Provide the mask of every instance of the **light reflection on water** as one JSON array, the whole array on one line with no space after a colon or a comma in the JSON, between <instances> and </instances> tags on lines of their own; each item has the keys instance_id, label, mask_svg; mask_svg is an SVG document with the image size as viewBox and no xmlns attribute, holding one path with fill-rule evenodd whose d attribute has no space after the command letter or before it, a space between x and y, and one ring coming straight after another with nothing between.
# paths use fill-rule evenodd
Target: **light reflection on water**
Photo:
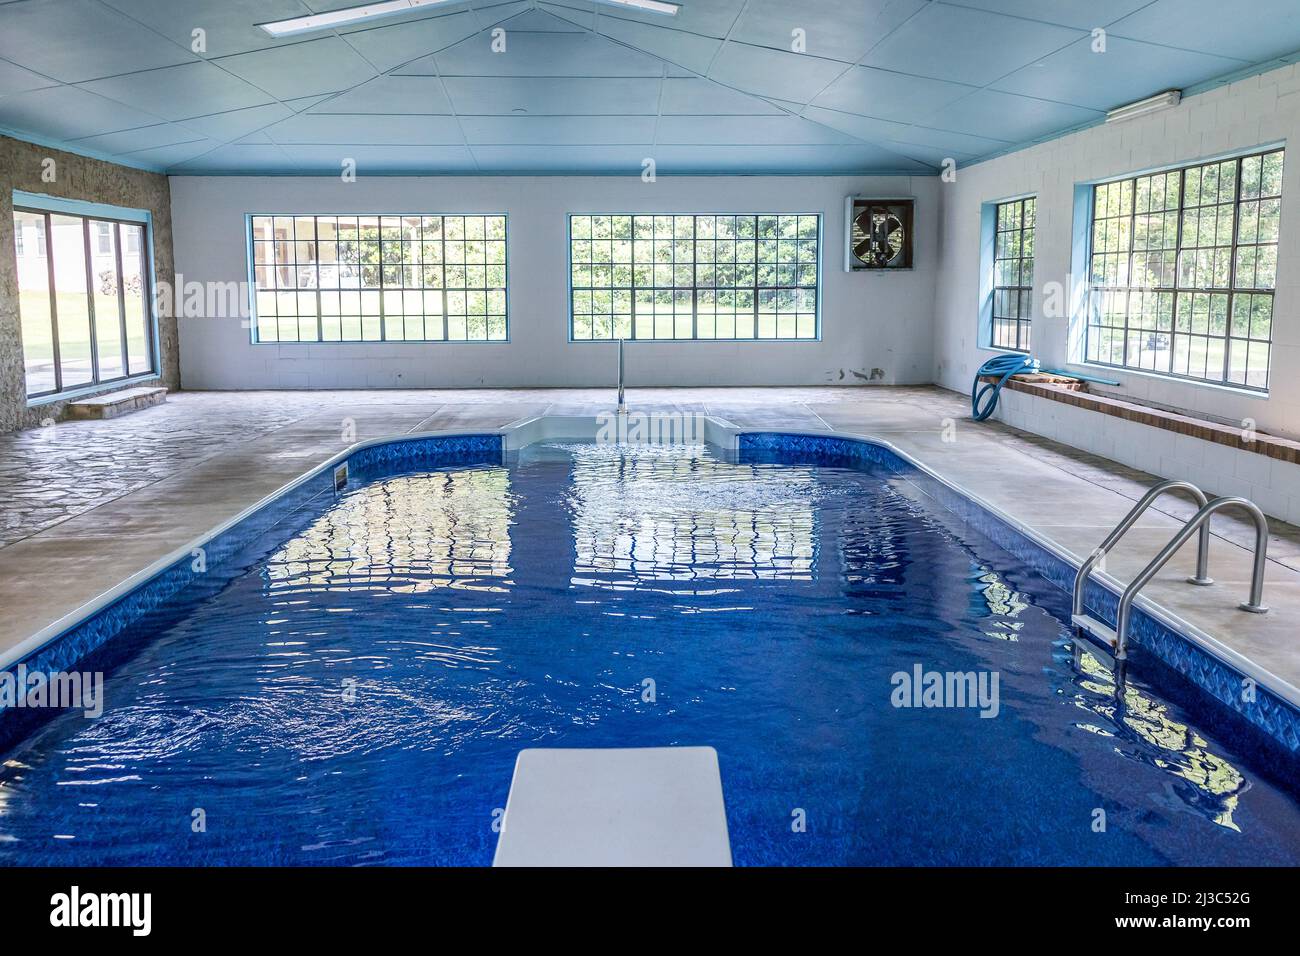
<instances>
[{"instance_id":1,"label":"light reflection on water","mask_svg":"<svg viewBox=\"0 0 1300 956\"><path fill-rule=\"evenodd\" d=\"M749 580L811 580L815 566L814 514L820 489L810 469L741 466L700 454L683 456L681 446L645 445L628 455L628 446L604 445L567 445L573 457L572 488L566 499L572 518L576 554L572 581L575 585L616 590L658 590L668 593L724 594L739 590L722 582Z\"/></svg>"},{"instance_id":2,"label":"light reflection on water","mask_svg":"<svg viewBox=\"0 0 1300 956\"><path fill-rule=\"evenodd\" d=\"M293 538L267 560L265 572L273 592L285 599L323 587L333 591L380 590L400 594L420 594L442 588L501 591L509 587L511 541L509 533L513 503L508 472L501 467L476 470L444 472L394 478L365 486L349 494L302 533Z\"/></svg>"},{"instance_id":3,"label":"light reflection on water","mask_svg":"<svg viewBox=\"0 0 1300 956\"><path fill-rule=\"evenodd\" d=\"M1082 676L1076 682L1075 703L1104 720L1104 726L1082 723L1075 725L1083 730L1115 738L1115 752L1130 760L1142 762L1158 768L1173 777L1175 798L1185 803L1187 809L1201 813L1217 825L1236 831L1240 829L1232 817L1240 797L1250 786L1244 775L1226 758L1213 752L1207 742L1191 727L1170 717L1168 707L1150 697L1137 687L1126 684L1117 701L1114 675L1093 653L1084 650L1078 657Z\"/></svg>"}]
</instances>

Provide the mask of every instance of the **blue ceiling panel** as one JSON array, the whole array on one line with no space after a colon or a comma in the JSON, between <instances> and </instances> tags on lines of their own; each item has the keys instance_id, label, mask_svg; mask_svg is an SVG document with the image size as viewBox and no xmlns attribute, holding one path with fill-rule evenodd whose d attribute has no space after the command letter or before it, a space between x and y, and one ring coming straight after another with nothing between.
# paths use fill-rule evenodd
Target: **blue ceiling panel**
<instances>
[{"instance_id":1,"label":"blue ceiling panel","mask_svg":"<svg viewBox=\"0 0 1300 956\"><path fill-rule=\"evenodd\" d=\"M1116 20L1149 4L1153 0L953 0L964 6L977 8L991 12L1044 21L1090 31L1098 27L1105 27Z\"/></svg>"},{"instance_id":2,"label":"blue ceiling panel","mask_svg":"<svg viewBox=\"0 0 1300 956\"><path fill-rule=\"evenodd\" d=\"M725 37L745 5L746 0L674 0L680 3L680 8L674 16L593 2L589 0L556 0L538 4L542 9L570 19L588 29L602 30L605 21L615 19L646 23L658 26L666 26L704 36L719 38Z\"/></svg>"},{"instance_id":3,"label":"blue ceiling panel","mask_svg":"<svg viewBox=\"0 0 1300 956\"><path fill-rule=\"evenodd\" d=\"M920 78L899 73L863 67L856 67L843 75L811 103L816 106L901 122L913 122L919 117L935 111L974 91L975 87L938 80Z\"/></svg>"},{"instance_id":4,"label":"blue ceiling panel","mask_svg":"<svg viewBox=\"0 0 1300 956\"><path fill-rule=\"evenodd\" d=\"M520 112L533 115L656 115L660 96L660 81L651 78L637 77L589 78L581 77L448 77L443 81L457 112L464 115L509 115Z\"/></svg>"},{"instance_id":5,"label":"blue ceiling panel","mask_svg":"<svg viewBox=\"0 0 1300 956\"><path fill-rule=\"evenodd\" d=\"M949 161L956 161L960 166L976 158L972 155L946 147L942 148L895 141L885 141L882 146L908 158L939 170Z\"/></svg>"},{"instance_id":6,"label":"blue ceiling panel","mask_svg":"<svg viewBox=\"0 0 1300 956\"><path fill-rule=\"evenodd\" d=\"M104 134L75 140L72 145L108 154L122 154L192 142L203 138L191 130L178 124L166 123L147 127Z\"/></svg>"},{"instance_id":7,"label":"blue ceiling panel","mask_svg":"<svg viewBox=\"0 0 1300 956\"><path fill-rule=\"evenodd\" d=\"M182 124L200 135L224 142L230 142L293 115L293 111L288 106L277 103L266 106L244 109L185 119Z\"/></svg>"},{"instance_id":8,"label":"blue ceiling panel","mask_svg":"<svg viewBox=\"0 0 1300 956\"><path fill-rule=\"evenodd\" d=\"M1300 3L1295 0L1246 0L1227 4L1220 0L1156 0L1149 5L1110 26L1108 30L1113 35L1250 61L1255 63L1292 53L1300 49Z\"/></svg>"},{"instance_id":9,"label":"blue ceiling panel","mask_svg":"<svg viewBox=\"0 0 1300 956\"><path fill-rule=\"evenodd\" d=\"M662 92L659 99L659 109L662 115L753 115L776 114L782 111L763 98L738 91L707 79L692 77L669 78L662 80Z\"/></svg>"},{"instance_id":10,"label":"blue ceiling panel","mask_svg":"<svg viewBox=\"0 0 1300 956\"><path fill-rule=\"evenodd\" d=\"M1243 61L1138 42L1114 36L1108 38L1104 54L1093 52L1091 39L1084 39L994 83L992 88L1096 109L1105 110L1155 94L1165 89L1186 87L1246 67Z\"/></svg>"},{"instance_id":11,"label":"blue ceiling panel","mask_svg":"<svg viewBox=\"0 0 1300 956\"><path fill-rule=\"evenodd\" d=\"M537 4L537 9L547 15L559 18L585 32L595 32L596 15L594 10L595 4L587 3L582 0L567 0L563 3L540 0Z\"/></svg>"},{"instance_id":12,"label":"blue ceiling panel","mask_svg":"<svg viewBox=\"0 0 1300 956\"><path fill-rule=\"evenodd\" d=\"M114 131L156 125L161 118L126 106L73 86L59 86L0 98L0 128L15 130L37 130L44 136L62 140L72 140Z\"/></svg>"},{"instance_id":13,"label":"blue ceiling panel","mask_svg":"<svg viewBox=\"0 0 1300 956\"><path fill-rule=\"evenodd\" d=\"M391 13L383 15L375 22L398 23L414 22L433 16L445 15L449 11L470 10L480 17L484 26L515 14L529 7L529 0L441 0L432 4L425 4L405 13ZM358 7L357 0L300 0L313 12L317 13Z\"/></svg>"},{"instance_id":14,"label":"blue ceiling panel","mask_svg":"<svg viewBox=\"0 0 1300 956\"><path fill-rule=\"evenodd\" d=\"M432 57L421 60L397 71L404 74L437 72L448 76L662 76L662 63L658 58L631 50L606 38L590 34L517 32L507 34L506 53L493 53L490 33L484 32Z\"/></svg>"},{"instance_id":15,"label":"blue ceiling panel","mask_svg":"<svg viewBox=\"0 0 1300 956\"><path fill-rule=\"evenodd\" d=\"M200 139L192 141L130 152L120 156L124 160L161 169L170 169L219 147L221 143L207 139Z\"/></svg>"},{"instance_id":16,"label":"blue ceiling panel","mask_svg":"<svg viewBox=\"0 0 1300 956\"><path fill-rule=\"evenodd\" d=\"M417 115L368 115L303 113L271 126L265 130L272 142L282 145L294 144L311 145L337 145L345 156L349 144L382 145L463 145L464 141L457 123L451 116Z\"/></svg>"},{"instance_id":17,"label":"blue ceiling panel","mask_svg":"<svg viewBox=\"0 0 1300 956\"><path fill-rule=\"evenodd\" d=\"M489 27L500 24L517 16L536 9L536 0L471 0L469 7L474 10L481 24L485 27ZM522 24L515 29L525 29L526 25Z\"/></svg>"},{"instance_id":18,"label":"blue ceiling panel","mask_svg":"<svg viewBox=\"0 0 1300 956\"><path fill-rule=\"evenodd\" d=\"M188 48L167 41L95 0L26 0L21 3L6 4L0 16L0 56L14 63L63 82L75 82L197 60Z\"/></svg>"},{"instance_id":19,"label":"blue ceiling panel","mask_svg":"<svg viewBox=\"0 0 1300 956\"><path fill-rule=\"evenodd\" d=\"M933 3L879 43L862 61L865 65L975 85L985 85L1014 70L1072 42L1085 34L1078 30L941 3Z\"/></svg>"},{"instance_id":20,"label":"blue ceiling panel","mask_svg":"<svg viewBox=\"0 0 1300 956\"><path fill-rule=\"evenodd\" d=\"M558 146L573 145L628 145L654 142L655 116L580 117L526 116L461 116L460 121L466 139L471 146L524 145Z\"/></svg>"},{"instance_id":21,"label":"blue ceiling panel","mask_svg":"<svg viewBox=\"0 0 1300 956\"><path fill-rule=\"evenodd\" d=\"M697 73L705 73L722 44L721 40L648 24L603 17L599 20L599 31L602 35Z\"/></svg>"},{"instance_id":22,"label":"blue ceiling panel","mask_svg":"<svg viewBox=\"0 0 1300 956\"><path fill-rule=\"evenodd\" d=\"M1013 142L989 137L936 129L913 125L891 138L897 142L911 146L932 147L950 150L949 155L976 156L990 154L1007 148Z\"/></svg>"},{"instance_id":23,"label":"blue ceiling panel","mask_svg":"<svg viewBox=\"0 0 1300 956\"><path fill-rule=\"evenodd\" d=\"M329 36L270 49L225 57L214 62L279 99L284 99L346 90L375 76L377 72L340 37Z\"/></svg>"},{"instance_id":24,"label":"blue ceiling panel","mask_svg":"<svg viewBox=\"0 0 1300 956\"><path fill-rule=\"evenodd\" d=\"M567 17L559 16L541 9L531 9L508 19L500 25L509 31L544 32L587 32L585 28ZM562 11L567 14L572 11Z\"/></svg>"},{"instance_id":25,"label":"blue ceiling panel","mask_svg":"<svg viewBox=\"0 0 1300 956\"><path fill-rule=\"evenodd\" d=\"M935 171L929 165L876 145L863 144L855 146L812 146L792 145L656 147L652 155L656 159L658 175L683 175L693 173L778 173L791 167L823 174L852 174L868 169L891 173L930 174Z\"/></svg>"},{"instance_id":26,"label":"blue ceiling panel","mask_svg":"<svg viewBox=\"0 0 1300 956\"><path fill-rule=\"evenodd\" d=\"M50 79L6 61L0 59L0 96L44 88L58 85L57 81Z\"/></svg>"},{"instance_id":27,"label":"blue ceiling panel","mask_svg":"<svg viewBox=\"0 0 1300 956\"><path fill-rule=\"evenodd\" d=\"M802 115L808 120L822 124L868 142L880 142L895 138L908 128L907 124L810 106L803 110Z\"/></svg>"},{"instance_id":28,"label":"blue ceiling panel","mask_svg":"<svg viewBox=\"0 0 1300 956\"><path fill-rule=\"evenodd\" d=\"M439 77L386 75L377 77L341 94L327 96L305 111L313 113L446 114L454 112Z\"/></svg>"},{"instance_id":29,"label":"blue ceiling panel","mask_svg":"<svg viewBox=\"0 0 1300 956\"><path fill-rule=\"evenodd\" d=\"M919 124L927 127L989 137L1012 142L1023 142L1102 119L1105 113L1079 107L989 90L981 90L923 119Z\"/></svg>"},{"instance_id":30,"label":"blue ceiling panel","mask_svg":"<svg viewBox=\"0 0 1300 956\"><path fill-rule=\"evenodd\" d=\"M194 103L202 103L211 112L221 112L266 104L275 101L273 97L233 75L208 63L197 62L171 67L145 71L81 84L82 88L125 103L129 103L168 119L181 119L193 114Z\"/></svg>"},{"instance_id":31,"label":"blue ceiling panel","mask_svg":"<svg viewBox=\"0 0 1300 956\"><path fill-rule=\"evenodd\" d=\"M805 52L811 55L849 62L857 62L880 40L925 6L927 0L803 0L793 4L785 0L750 0L730 34L731 39L776 49L791 50L794 40L793 29L804 30Z\"/></svg>"},{"instance_id":32,"label":"blue ceiling panel","mask_svg":"<svg viewBox=\"0 0 1300 956\"><path fill-rule=\"evenodd\" d=\"M471 148L478 170L491 173L510 173L531 172L555 174L572 173L596 173L614 175L625 174L630 177L641 177L643 159L649 155L648 147L608 146L488 146L478 145Z\"/></svg>"},{"instance_id":33,"label":"blue ceiling panel","mask_svg":"<svg viewBox=\"0 0 1300 956\"><path fill-rule=\"evenodd\" d=\"M780 116L665 116L660 119L656 143L670 145L753 145L788 144L814 145L823 144L852 145L861 143L855 137L796 116L784 115Z\"/></svg>"},{"instance_id":34,"label":"blue ceiling panel","mask_svg":"<svg viewBox=\"0 0 1300 956\"><path fill-rule=\"evenodd\" d=\"M357 6L360 0L0 0L0 128L30 140L173 172L336 173L342 157L363 158L369 174L401 172L640 173L642 158L655 156L661 173L925 173L951 157L964 165L1099 120L1107 109L1170 87L1197 90L1253 69L1266 70L1300 50L1300 0L683 0L673 16L592 0L453 0L276 39L257 24ZM1107 28L1106 53L1091 52L1091 29ZM191 50L192 32L201 26L207 49Z\"/></svg>"},{"instance_id":35,"label":"blue ceiling panel","mask_svg":"<svg viewBox=\"0 0 1300 956\"><path fill-rule=\"evenodd\" d=\"M289 158L280 147L272 145L247 145L232 144L219 147L178 164L174 171L178 173L273 173L294 169Z\"/></svg>"},{"instance_id":36,"label":"blue ceiling panel","mask_svg":"<svg viewBox=\"0 0 1300 956\"><path fill-rule=\"evenodd\" d=\"M728 41L722 48L708 76L727 85L743 89L748 92L806 104L848 69L845 64L808 55L784 52Z\"/></svg>"},{"instance_id":37,"label":"blue ceiling panel","mask_svg":"<svg viewBox=\"0 0 1300 956\"><path fill-rule=\"evenodd\" d=\"M344 39L372 65L382 73L452 45L476 34L482 28L473 12L462 11L457 13L410 22L342 33Z\"/></svg>"},{"instance_id":38,"label":"blue ceiling panel","mask_svg":"<svg viewBox=\"0 0 1300 956\"><path fill-rule=\"evenodd\" d=\"M344 158L354 161L357 176L428 172L444 173L471 171L475 168L473 157L464 146L420 146L398 145L381 146L353 145L344 155L338 148L302 145L282 147L294 171L301 173L340 176Z\"/></svg>"},{"instance_id":39,"label":"blue ceiling panel","mask_svg":"<svg viewBox=\"0 0 1300 956\"><path fill-rule=\"evenodd\" d=\"M197 2L193 0L102 0L110 7L141 23L186 49L190 49L195 28L200 27L205 31L206 57L213 58L281 45L283 41L275 40L255 24L306 15L313 11L301 0L222 0L218 2Z\"/></svg>"}]
</instances>

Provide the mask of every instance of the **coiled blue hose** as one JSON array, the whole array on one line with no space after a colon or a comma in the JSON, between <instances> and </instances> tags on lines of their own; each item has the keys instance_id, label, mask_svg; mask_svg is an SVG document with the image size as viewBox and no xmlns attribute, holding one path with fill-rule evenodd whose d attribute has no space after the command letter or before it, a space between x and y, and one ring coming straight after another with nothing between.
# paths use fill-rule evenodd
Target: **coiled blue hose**
<instances>
[{"instance_id":1,"label":"coiled blue hose","mask_svg":"<svg viewBox=\"0 0 1300 956\"><path fill-rule=\"evenodd\" d=\"M997 355L985 362L977 371L972 387L972 418L976 421L983 421L991 416L996 407L1001 389L1007 380L1016 373L1037 371L1039 364L1037 360L1025 355L1015 354ZM980 379L986 376L999 376L999 381L981 384ZM981 406L988 394L987 402Z\"/></svg>"}]
</instances>

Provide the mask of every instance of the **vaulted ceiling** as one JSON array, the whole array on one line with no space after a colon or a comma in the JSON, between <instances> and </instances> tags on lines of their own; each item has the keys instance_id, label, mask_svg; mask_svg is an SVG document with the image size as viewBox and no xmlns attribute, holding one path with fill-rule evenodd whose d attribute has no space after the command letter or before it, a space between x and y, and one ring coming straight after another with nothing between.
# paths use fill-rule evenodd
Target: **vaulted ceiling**
<instances>
[{"instance_id":1,"label":"vaulted ceiling","mask_svg":"<svg viewBox=\"0 0 1300 956\"><path fill-rule=\"evenodd\" d=\"M338 173L343 159L355 160L361 173L637 173L648 156L662 173L808 173L929 172L949 156L963 164L1103 118L1105 110L1168 88L1188 88L1294 57L1300 46L1300 0L735 0L682 0L676 17L590 0L451 0L374 22L274 39L258 23L355 6L359 0L0 0L0 129L18 137L170 173ZM1094 52L1092 30L1105 28L1105 53ZM206 51L191 51L195 29L205 31ZM504 52L492 49L496 27L504 28Z\"/></svg>"}]
</instances>

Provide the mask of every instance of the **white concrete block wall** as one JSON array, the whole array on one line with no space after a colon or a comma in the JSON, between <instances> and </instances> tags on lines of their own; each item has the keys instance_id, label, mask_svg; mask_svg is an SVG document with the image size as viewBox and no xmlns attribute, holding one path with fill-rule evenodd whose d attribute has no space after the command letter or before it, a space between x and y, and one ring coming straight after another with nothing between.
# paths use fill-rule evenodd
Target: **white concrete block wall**
<instances>
[{"instance_id":1,"label":"white concrete block wall","mask_svg":"<svg viewBox=\"0 0 1300 956\"><path fill-rule=\"evenodd\" d=\"M1046 366L1089 371L1087 366L1069 364L1067 317L1048 318L1042 315L1043 289L1048 282L1067 284L1071 273L1074 184L1131 174L1155 167L1191 163L1218 155L1284 141L1300 146L1300 71L1291 65L1186 98L1178 107L1122 123L1098 126L958 171L956 182L943 185L939 286L936 297L935 342L936 381L965 392L977 367L996 352L978 347L978 313L981 203L1029 193L1037 195L1034 353ZM1253 419L1260 430L1300 439L1300 151L1291 150L1285 167L1269 395L1262 395L1110 368L1090 370L1123 385L1112 393L1139 402L1151 402L1225 420Z\"/></svg>"},{"instance_id":2,"label":"white concrete block wall","mask_svg":"<svg viewBox=\"0 0 1300 956\"><path fill-rule=\"evenodd\" d=\"M1160 476L1192 481L1211 495L1239 495L1255 501L1267 515L1300 525L1300 466L1212 442L1020 392L1003 390L995 416L1004 423Z\"/></svg>"},{"instance_id":3,"label":"white concrete block wall","mask_svg":"<svg viewBox=\"0 0 1300 956\"><path fill-rule=\"evenodd\" d=\"M936 382L966 392L978 365L998 352L978 347L980 264L980 210L983 203L1024 194L1037 195L1034 354L1046 367L1066 368L1120 381L1121 387L1092 386L1092 391L1230 422L1252 420L1260 431L1300 439L1300 67L1290 65L1186 98L1178 107L1126 122L1095 127L958 171L956 182L943 185L939 285L936 295L935 342ZM1070 283L1075 184L1181 164L1280 142L1290 147L1285 168L1269 394L1263 395L1111 368L1069 363L1067 317L1044 317L1042 306L1046 283ZM1300 524L1300 466L1032 396L1004 391L999 416L1009 423L1164 477L1187 478L1218 494L1243 494L1256 500L1268 514Z\"/></svg>"},{"instance_id":4,"label":"white concrete block wall","mask_svg":"<svg viewBox=\"0 0 1300 956\"><path fill-rule=\"evenodd\" d=\"M508 217L509 343L251 344L246 315L183 317L179 320L182 387L223 389L608 385L616 374L612 343L569 343L567 215L584 212L817 212L823 214L821 341L641 342L628 347L627 380L632 385L857 385L879 368L878 384L930 383L933 376L933 324L938 252L938 177L667 177L648 185L638 177L364 177L345 185L336 177L175 177L171 180L176 268L187 283L247 281L245 214L505 212ZM917 197L915 270L886 275L843 272L844 198L855 194Z\"/></svg>"}]
</instances>

